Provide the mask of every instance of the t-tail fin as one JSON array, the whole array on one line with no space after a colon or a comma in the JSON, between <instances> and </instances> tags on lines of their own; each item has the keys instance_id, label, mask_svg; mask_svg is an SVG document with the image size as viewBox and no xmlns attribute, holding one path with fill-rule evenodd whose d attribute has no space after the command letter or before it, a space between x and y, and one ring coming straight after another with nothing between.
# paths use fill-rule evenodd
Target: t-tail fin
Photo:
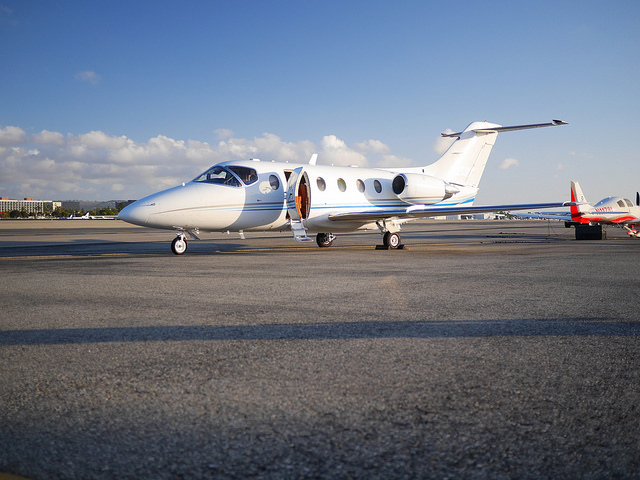
<instances>
[{"instance_id":1,"label":"t-tail fin","mask_svg":"<svg viewBox=\"0 0 640 480\"><path fill-rule=\"evenodd\" d=\"M452 184L477 188L498 133L503 132L551 126L563 125L567 123L559 120L554 120L550 123L510 126L504 127L500 125L486 122L472 122L463 132L453 133L443 133L442 137L456 137L456 139L438 161L424 168L424 173L438 177Z\"/></svg>"},{"instance_id":2,"label":"t-tail fin","mask_svg":"<svg viewBox=\"0 0 640 480\"><path fill-rule=\"evenodd\" d=\"M582 218L582 213L585 212L584 208L584 204L587 204L586 198L578 182L576 181L571 181L571 202L576 203L570 207L571 219L576 222L583 223L586 221Z\"/></svg>"}]
</instances>

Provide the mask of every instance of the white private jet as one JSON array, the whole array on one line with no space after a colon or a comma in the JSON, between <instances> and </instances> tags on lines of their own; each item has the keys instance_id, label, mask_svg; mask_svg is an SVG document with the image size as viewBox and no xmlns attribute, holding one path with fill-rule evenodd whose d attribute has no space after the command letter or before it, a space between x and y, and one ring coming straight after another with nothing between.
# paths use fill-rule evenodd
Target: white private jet
<instances>
[{"instance_id":1,"label":"white private jet","mask_svg":"<svg viewBox=\"0 0 640 480\"><path fill-rule=\"evenodd\" d=\"M81 216L74 216L74 214L72 214L68 217L66 218L69 220L86 220L90 219L90 216L88 212Z\"/></svg>"},{"instance_id":2,"label":"white private jet","mask_svg":"<svg viewBox=\"0 0 640 480\"><path fill-rule=\"evenodd\" d=\"M78 217L78 216L71 215L66 219L73 220L114 220L118 219L118 216L113 215L92 215L88 212L82 216Z\"/></svg>"},{"instance_id":3,"label":"white private jet","mask_svg":"<svg viewBox=\"0 0 640 480\"><path fill-rule=\"evenodd\" d=\"M313 155L307 165L253 160L223 162L213 166L190 182L145 197L125 207L119 214L120 219L133 224L155 228L175 230L178 234L172 243L173 254L184 254L188 247L186 234L197 240L200 232L239 232L242 237L245 231L291 231L296 241L312 241L308 234L314 232L319 247L330 247L335 238L334 233L376 228L382 233L385 248L401 248L400 230L402 224L416 218L498 211L567 207L570 202L531 204L473 206L482 173L499 132L563 125L567 122L554 120L550 123L522 125L505 127L488 122L473 122L462 132L441 135L455 139L441 158L431 165L409 168L368 168L316 165L317 154Z\"/></svg>"}]
</instances>

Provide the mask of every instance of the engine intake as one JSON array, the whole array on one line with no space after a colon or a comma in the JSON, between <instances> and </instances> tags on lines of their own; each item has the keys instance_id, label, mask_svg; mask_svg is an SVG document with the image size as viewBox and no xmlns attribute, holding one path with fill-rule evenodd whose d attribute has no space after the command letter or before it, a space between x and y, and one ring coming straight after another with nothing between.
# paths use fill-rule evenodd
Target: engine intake
<instances>
[{"instance_id":1,"label":"engine intake","mask_svg":"<svg viewBox=\"0 0 640 480\"><path fill-rule=\"evenodd\" d=\"M412 205L419 204L434 204L446 199L459 192L456 187L438 178L427 175L406 173L396 175L392 181L392 190L400 200Z\"/></svg>"}]
</instances>

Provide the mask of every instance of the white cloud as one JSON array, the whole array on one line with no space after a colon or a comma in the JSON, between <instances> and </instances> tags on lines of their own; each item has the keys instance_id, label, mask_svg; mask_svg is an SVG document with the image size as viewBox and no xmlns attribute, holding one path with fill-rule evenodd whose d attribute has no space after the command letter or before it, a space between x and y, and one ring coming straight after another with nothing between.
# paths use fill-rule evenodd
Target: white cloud
<instances>
[{"instance_id":1,"label":"white cloud","mask_svg":"<svg viewBox=\"0 0 640 480\"><path fill-rule=\"evenodd\" d=\"M231 137L219 142L215 151L216 155L220 160L256 158L262 158L272 160L298 162L304 162L317 150L313 143L308 141L302 141L297 143L285 142L281 140L278 136L268 133L264 133L262 137L256 137L252 140L236 138Z\"/></svg>"},{"instance_id":2,"label":"white cloud","mask_svg":"<svg viewBox=\"0 0 640 480\"><path fill-rule=\"evenodd\" d=\"M233 131L228 129L217 129L213 131L218 137L218 138L222 140L222 139L231 138L233 135Z\"/></svg>"},{"instance_id":3,"label":"white cloud","mask_svg":"<svg viewBox=\"0 0 640 480\"><path fill-rule=\"evenodd\" d=\"M109 149L120 148L126 145L128 140L125 136L115 137L110 136L100 131L92 131L88 133L80 135L76 137L72 137L71 141L72 143L84 145L93 148L102 148Z\"/></svg>"},{"instance_id":4,"label":"white cloud","mask_svg":"<svg viewBox=\"0 0 640 480\"><path fill-rule=\"evenodd\" d=\"M517 167L519 166L519 162L517 159L513 158L505 158L499 166L500 169L508 169L513 167Z\"/></svg>"},{"instance_id":5,"label":"white cloud","mask_svg":"<svg viewBox=\"0 0 640 480\"><path fill-rule=\"evenodd\" d=\"M8 126L0 129L0 145L9 145L7 146L23 144L26 139L26 133L21 128L13 126Z\"/></svg>"},{"instance_id":6,"label":"white cloud","mask_svg":"<svg viewBox=\"0 0 640 480\"><path fill-rule=\"evenodd\" d=\"M390 150L388 146L382 142L378 140L366 140L368 141L357 143L355 146L356 149L363 153L388 153Z\"/></svg>"},{"instance_id":7,"label":"white cloud","mask_svg":"<svg viewBox=\"0 0 640 480\"><path fill-rule=\"evenodd\" d=\"M214 149L206 142L202 142L195 140L189 140L186 145L185 154L186 159L188 159L190 164L201 165L211 161L214 157Z\"/></svg>"},{"instance_id":8,"label":"white cloud","mask_svg":"<svg viewBox=\"0 0 640 480\"><path fill-rule=\"evenodd\" d=\"M334 135L323 136L321 143L323 149L318 156L324 161L321 163L329 163L333 165L352 165L363 166L367 165L367 159L363 154L356 151L347 146L345 142Z\"/></svg>"},{"instance_id":9,"label":"white cloud","mask_svg":"<svg viewBox=\"0 0 640 480\"><path fill-rule=\"evenodd\" d=\"M406 158L390 154L387 154L382 156L380 160L371 166L386 167L390 168L397 167L403 167L408 166L412 164L411 160Z\"/></svg>"},{"instance_id":10,"label":"white cloud","mask_svg":"<svg viewBox=\"0 0 640 480\"><path fill-rule=\"evenodd\" d=\"M455 137L448 137L438 136L434 142L433 147L434 151L439 155L442 155L451 145L456 139ZM443 133L454 133L454 131L450 129L446 129Z\"/></svg>"},{"instance_id":11,"label":"white cloud","mask_svg":"<svg viewBox=\"0 0 640 480\"><path fill-rule=\"evenodd\" d=\"M41 145L53 145L60 146L64 145L65 140L63 134L56 132L51 132L46 130L42 130L39 134L35 134L32 139L34 143Z\"/></svg>"},{"instance_id":12,"label":"white cloud","mask_svg":"<svg viewBox=\"0 0 640 480\"><path fill-rule=\"evenodd\" d=\"M78 80L90 83L94 85L98 84L101 78L96 72L92 71L84 71L76 73L75 78Z\"/></svg>"},{"instance_id":13,"label":"white cloud","mask_svg":"<svg viewBox=\"0 0 640 480\"><path fill-rule=\"evenodd\" d=\"M124 135L116 136L98 130L76 135L43 130L38 134L27 135L24 130L16 126L0 127L0 194L16 198L27 196L60 200L64 199L105 200L117 197L124 199L137 198L191 179L213 164L227 160L255 158L305 164L313 153L319 153L318 164L373 166L410 166L411 160L394 155L388 146L378 140L367 140L350 145L335 135L323 136L318 145L308 140L288 142L273 134L266 133L252 139L236 138L230 130L216 130L220 141L216 144L191 139L184 141L160 135L138 143Z\"/></svg>"}]
</instances>

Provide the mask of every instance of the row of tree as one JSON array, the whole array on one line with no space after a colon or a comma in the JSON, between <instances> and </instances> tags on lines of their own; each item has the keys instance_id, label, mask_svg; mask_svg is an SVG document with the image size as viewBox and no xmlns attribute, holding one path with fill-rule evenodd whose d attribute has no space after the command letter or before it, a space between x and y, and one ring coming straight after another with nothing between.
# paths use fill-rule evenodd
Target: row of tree
<instances>
[{"instance_id":1,"label":"row of tree","mask_svg":"<svg viewBox=\"0 0 640 480\"><path fill-rule=\"evenodd\" d=\"M24 208L20 210L14 210L7 212L0 212L0 218L10 218L14 219L19 218L31 218L35 217L56 218L65 218L72 215L77 216L82 216L87 213L91 215L104 216L113 216L118 214L126 204L124 203L119 203L116 208L103 208L86 211L81 209L77 210L62 208L62 207L52 210L49 206L45 206L43 211L39 212L27 212Z\"/></svg>"}]
</instances>

